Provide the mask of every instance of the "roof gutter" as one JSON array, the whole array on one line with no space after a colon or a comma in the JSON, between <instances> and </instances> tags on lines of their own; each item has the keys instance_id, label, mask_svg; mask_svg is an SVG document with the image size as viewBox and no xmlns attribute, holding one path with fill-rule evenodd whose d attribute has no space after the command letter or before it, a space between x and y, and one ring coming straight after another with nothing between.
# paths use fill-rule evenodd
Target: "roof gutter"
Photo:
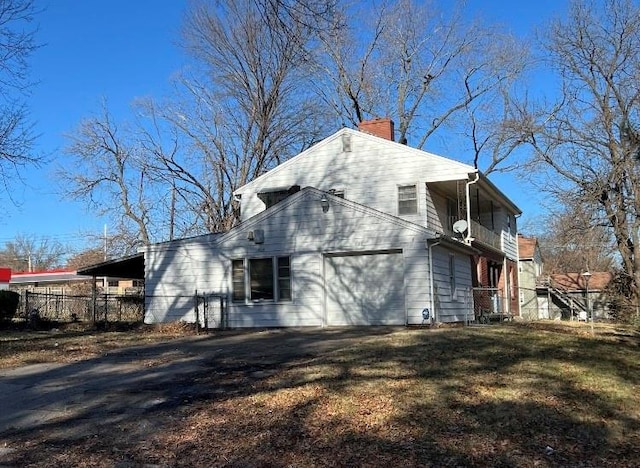
<instances>
[{"instance_id":1,"label":"roof gutter","mask_svg":"<svg viewBox=\"0 0 640 468\"><path fill-rule=\"evenodd\" d=\"M433 319L432 318L433 322L437 322L437 313L435 308L434 287L433 261L432 248L442 243L442 238L436 238L432 239L428 239L427 244L429 259L429 272L430 280L429 278L430 298L430 307ZM434 240L436 241L432 243L428 241Z\"/></svg>"}]
</instances>

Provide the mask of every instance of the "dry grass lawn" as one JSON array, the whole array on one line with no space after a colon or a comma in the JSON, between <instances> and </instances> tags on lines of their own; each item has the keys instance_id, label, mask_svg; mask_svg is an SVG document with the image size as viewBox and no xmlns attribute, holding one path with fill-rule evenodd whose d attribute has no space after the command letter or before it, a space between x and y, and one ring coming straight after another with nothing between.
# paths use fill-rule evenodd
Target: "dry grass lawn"
<instances>
[{"instance_id":1,"label":"dry grass lawn","mask_svg":"<svg viewBox=\"0 0 640 468\"><path fill-rule=\"evenodd\" d=\"M175 324L159 326L140 326L124 331L100 331L91 326L80 324L68 324L65 328L42 331L16 330L0 330L0 369L39 363L68 363L100 356L110 351L117 349L161 342L195 333L187 324Z\"/></svg>"},{"instance_id":2,"label":"dry grass lawn","mask_svg":"<svg viewBox=\"0 0 640 468\"><path fill-rule=\"evenodd\" d=\"M596 338L582 325L540 323L450 329L396 329L384 334L374 334L328 354L304 354L280 363L264 358L258 348L251 358L228 358L212 361L210 370L192 378L202 391L178 403L138 418L107 425L73 443L53 437L46 429L12 436L4 442L18 449L0 462L12 466L233 466L241 467L302 466L317 467L354 466L640 466L640 335L636 330L600 325ZM144 424L152 426L152 431L142 429Z\"/></svg>"}]
</instances>

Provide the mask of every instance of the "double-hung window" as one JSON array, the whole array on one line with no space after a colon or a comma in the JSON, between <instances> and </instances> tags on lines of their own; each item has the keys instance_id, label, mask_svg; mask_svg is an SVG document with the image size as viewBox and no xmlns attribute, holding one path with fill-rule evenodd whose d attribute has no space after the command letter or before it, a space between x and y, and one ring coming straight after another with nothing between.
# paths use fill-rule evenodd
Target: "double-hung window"
<instances>
[{"instance_id":1,"label":"double-hung window","mask_svg":"<svg viewBox=\"0 0 640 468\"><path fill-rule=\"evenodd\" d=\"M234 302L245 301L245 283L244 260L240 259L238 260L232 260L232 291L233 289L232 299Z\"/></svg>"},{"instance_id":2,"label":"double-hung window","mask_svg":"<svg viewBox=\"0 0 640 468\"><path fill-rule=\"evenodd\" d=\"M277 277L278 295L280 301L289 301L292 299L291 288L290 259L289 257L277 257Z\"/></svg>"},{"instance_id":3,"label":"double-hung window","mask_svg":"<svg viewBox=\"0 0 640 468\"><path fill-rule=\"evenodd\" d=\"M406 185L404 186L398 186L398 215L408 215L417 213L417 185Z\"/></svg>"},{"instance_id":4,"label":"double-hung window","mask_svg":"<svg viewBox=\"0 0 640 468\"><path fill-rule=\"evenodd\" d=\"M292 296L291 289L290 258L286 257L241 259L232 260L232 298L234 302L255 301L290 301Z\"/></svg>"}]
</instances>

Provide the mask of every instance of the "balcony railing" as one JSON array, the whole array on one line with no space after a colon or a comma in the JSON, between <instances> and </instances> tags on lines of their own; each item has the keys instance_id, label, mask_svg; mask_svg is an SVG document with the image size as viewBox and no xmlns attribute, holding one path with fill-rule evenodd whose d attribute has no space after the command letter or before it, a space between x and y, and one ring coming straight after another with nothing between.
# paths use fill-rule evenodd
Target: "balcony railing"
<instances>
[{"instance_id":1,"label":"balcony railing","mask_svg":"<svg viewBox=\"0 0 640 468\"><path fill-rule=\"evenodd\" d=\"M499 250L502 250L501 236L490 229L471 219L471 236L477 241ZM451 217L451 216L446 219L447 224L445 228L448 234L452 236L457 236L458 234L453 232L453 224L462 218L456 217Z\"/></svg>"},{"instance_id":2,"label":"balcony railing","mask_svg":"<svg viewBox=\"0 0 640 468\"><path fill-rule=\"evenodd\" d=\"M473 220L471 220L471 236L477 241L494 248L500 250L502 249L502 244L500 235L494 232L488 228Z\"/></svg>"}]
</instances>

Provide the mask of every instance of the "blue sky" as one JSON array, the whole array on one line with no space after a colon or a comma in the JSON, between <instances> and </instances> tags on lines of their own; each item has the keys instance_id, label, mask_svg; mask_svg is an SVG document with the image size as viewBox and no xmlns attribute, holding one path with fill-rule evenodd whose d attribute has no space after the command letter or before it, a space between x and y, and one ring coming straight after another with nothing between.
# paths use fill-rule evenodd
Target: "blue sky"
<instances>
[{"instance_id":1,"label":"blue sky","mask_svg":"<svg viewBox=\"0 0 640 468\"><path fill-rule=\"evenodd\" d=\"M61 150L65 144L64 134L71 133L81 120L98 111L102 100L106 98L110 110L116 118L127 116L131 101L138 97L147 96L161 97L169 92L170 78L184 63L184 57L178 45L181 24L188 2L178 0L37 0L35 4L44 9L36 18L39 24L38 41L44 45L30 60L33 79L38 81L29 102L31 113L38 134L37 151L47 155L51 162L40 168L23 170L24 184L16 184L14 194L18 207L1 197L4 215L0 220L0 245L20 234L49 238L78 245L88 232L100 234L106 221L90 214L81 204L60 200L52 172L55 165L65 163ZM498 22L516 34L529 36L533 29L566 8L566 2L539 0L535 2L517 2L498 0L468 0L470 11L483 16L486 20ZM539 209L512 176L499 176L493 181L525 211L524 221Z\"/></svg>"},{"instance_id":2,"label":"blue sky","mask_svg":"<svg viewBox=\"0 0 640 468\"><path fill-rule=\"evenodd\" d=\"M98 111L103 98L107 100L110 110L116 117L125 116L133 98L150 95L159 96L167 93L170 76L182 66L183 55L177 44L186 2L167 0L49 0L36 0L37 7L45 9L36 17L39 24L38 41L43 45L30 60L32 77L39 82L33 89L29 104L38 137L37 150L51 161L42 168L23 170L25 185L16 184L14 194L19 206L15 206L2 197L4 215L0 221L0 245L18 234L32 235L76 243L82 239L87 231L98 233L103 231L104 220L92 216L81 204L60 200L53 174L54 165L66 163L60 152L66 143L64 135L73 131L82 119Z\"/></svg>"}]
</instances>

